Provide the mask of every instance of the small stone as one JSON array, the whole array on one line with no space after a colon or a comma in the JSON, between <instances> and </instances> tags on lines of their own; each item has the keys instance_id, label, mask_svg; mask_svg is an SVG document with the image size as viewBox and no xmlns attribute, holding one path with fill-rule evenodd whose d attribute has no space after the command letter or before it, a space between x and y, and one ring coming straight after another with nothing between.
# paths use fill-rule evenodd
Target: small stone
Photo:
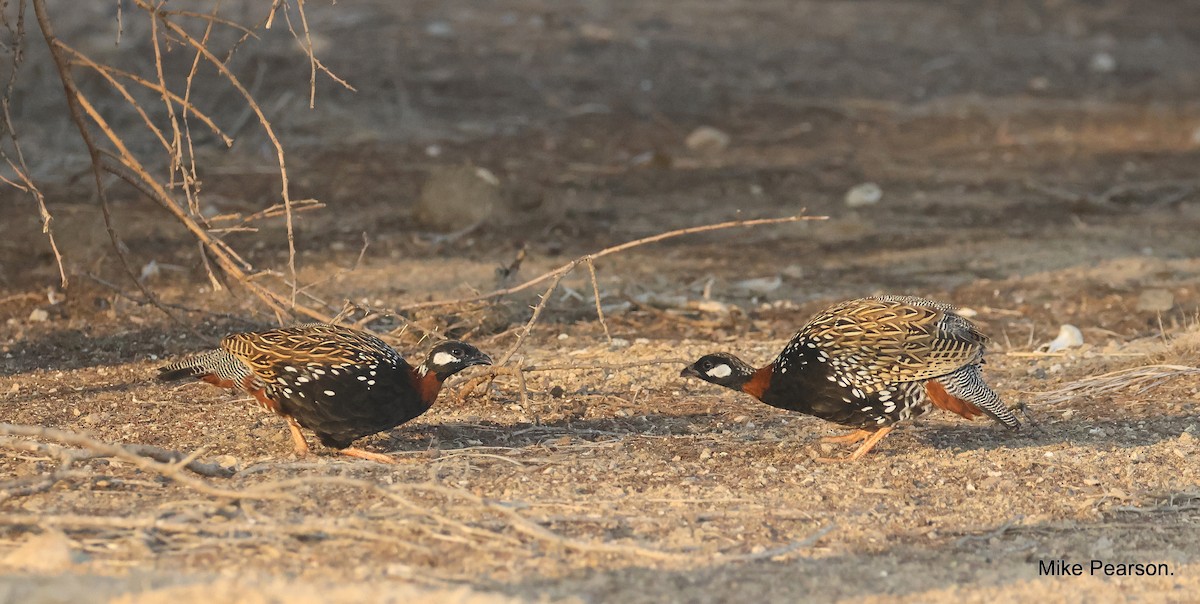
<instances>
[{"instance_id":1,"label":"small stone","mask_svg":"<svg viewBox=\"0 0 1200 604\"><path fill-rule=\"evenodd\" d=\"M1102 74L1111 73L1117 69L1117 61L1110 53L1101 51L1092 55L1089 64L1090 72Z\"/></svg>"},{"instance_id":2,"label":"small stone","mask_svg":"<svg viewBox=\"0 0 1200 604\"><path fill-rule=\"evenodd\" d=\"M143 267L140 274L139 280L144 281L159 276L161 273L161 266L153 259L146 263Z\"/></svg>"},{"instance_id":3,"label":"small stone","mask_svg":"<svg viewBox=\"0 0 1200 604\"><path fill-rule=\"evenodd\" d=\"M30 537L3 559L3 564L31 571L46 572L60 572L64 571L73 565L75 561L70 539L62 532L56 529L44 529L42 533Z\"/></svg>"},{"instance_id":4,"label":"small stone","mask_svg":"<svg viewBox=\"0 0 1200 604\"><path fill-rule=\"evenodd\" d=\"M220 468L232 469L236 468L240 461L234 456L226 454L224 455L217 456L214 460Z\"/></svg>"},{"instance_id":5,"label":"small stone","mask_svg":"<svg viewBox=\"0 0 1200 604\"><path fill-rule=\"evenodd\" d=\"M109 419L111 414L107 412L93 412L85 415L80 418L80 422L84 424L84 425L93 426L101 424L105 422Z\"/></svg>"},{"instance_id":6,"label":"small stone","mask_svg":"<svg viewBox=\"0 0 1200 604\"><path fill-rule=\"evenodd\" d=\"M608 42L614 39L615 33L612 29L599 25L591 23L585 23L580 28L580 33L582 37L594 41Z\"/></svg>"},{"instance_id":7,"label":"small stone","mask_svg":"<svg viewBox=\"0 0 1200 604\"><path fill-rule=\"evenodd\" d=\"M1169 290L1158 288L1142 290L1137 302L1136 310L1144 312L1168 312L1174 305L1174 294Z\"/></svg>"},{"instance_id":8,"label":"small stone","mask_svg":"<svg viewBox=\"0 0 1200 604\"><path fill-rule=\"evenodd\" d=\"M425 32L432 37L451 37L454 33L453 27L449 22L439 20L437 21L433 21L425 25Z\"/></svg>"},{"instance_id":9,"label":"small stone","mask_svg":"<svg viewBox=\"0 0 1200 604\"><path fill-rule=\"evenodd\" d=\"M882 198L883 192L881 188L878 184L871 182L867 182L855 186L848 190L844 198L844 202L847 207L856 208L874 205L880 202Z\"/></svg>"},{"instance_id":10,"label":"small stone","mask_svg":"<svg viewBox=\"0 0 1200 604\"><path fill-rule=\"evenodd\" d=\"M611 348L624 348L629 346L629 340L622 338L612 338L610 345Z\"/></svg>"},{"instance_id":11,"label":"small stone","mask_svg":"<svg viewBox=\"0 0 1200 604\"><path fill-rule=\"evenodd\" d=\"M692 131L685 140L685 144L689 150L705 153L717 153L724 150L730 144L731 140L730 136L722 131L712 127L706 126L701 126Z\"/></svg>"},{"instance_id":12,"label":"small stone","mask_svg":"<svg viewBox=\"0 0 1200 604\"><path fill-rule=\"evenodd\" d=\"M49 314L46 310L38 308L33 310L30 314L28 318L29 322L46 322L49 318Z\"/></svg>"},{"instance_id":13,"label":"small stone","mask_svg":"<svg viewBox=\"0 0 1200 604\"><path fill-rule=\"evenodd\" d=\"M489 171L468 166L436 167L423 185L414 210L414 217L422 227L441 232L455 232L483 222L491 216L502 202L498 178Z\"/></svg>"},{"instance_id":14,"label":"small stone","mask_svg":"<svg viewBox=\"0 0 1200 604\"><path fill-rule=\"evenodd\" d=\"M775 276L754 278L738 281L732 284L737 288L745 290L751 293L760 294L764 294L772 292L779 288L782 284L782 277L776 274Z\"/></svg>"}]
</instances>

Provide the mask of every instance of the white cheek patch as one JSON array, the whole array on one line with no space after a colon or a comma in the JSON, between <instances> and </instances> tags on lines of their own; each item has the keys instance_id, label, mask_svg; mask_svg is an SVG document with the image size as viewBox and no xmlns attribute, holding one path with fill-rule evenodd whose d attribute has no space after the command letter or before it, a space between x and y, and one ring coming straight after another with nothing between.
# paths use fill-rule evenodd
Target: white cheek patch
<instances>
[{"instance_id":1,"label":"white cheek patch","mask_svg":"<svg viewBox=\"0 0 1200 604\"><path fill-rule=\"evenodd\" d=\"M722 378L730 376L732 373L732 368L727 364L719 364L706 372L706 375L716 378Z\"/></svg>"},{"instance_id":2,"label":"white cheek patch","mask_svg":"<svg viewBox=\"0 0 1200 604\"><path fill-rule=\"evenodd\" d=\"M432 359L434 366L447 366L459 362L459 358L447 352L436 352Z\"/></svg>"}]
</instances>

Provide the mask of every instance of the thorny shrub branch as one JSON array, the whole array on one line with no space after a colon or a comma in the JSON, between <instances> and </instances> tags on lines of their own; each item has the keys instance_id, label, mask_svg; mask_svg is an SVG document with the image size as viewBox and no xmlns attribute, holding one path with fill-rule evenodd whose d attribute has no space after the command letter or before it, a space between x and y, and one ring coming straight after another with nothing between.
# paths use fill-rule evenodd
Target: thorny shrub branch
<instances>
[{"instance_id":1,"label":"thorny shrub branch","mask_svg":"<svg viewBox=\"0 0 1200 604\"><path fill-rule=\"evenodd\" d=\"M314 57L303 0L295 0L294 7L285 0L276 0L263 20L252 29L219 16L220 2L213 2L211 12L171 11L151 0L133 0L133 5L149 19L154 75L148 78L96 61L57 38L46 0L18 0L15 24L3 13L3 25L10 32L11 71L2 101L4 137L11 139L12 152L0 147L0 155L16 178L0 177L5 183L34 196L65 287L68 280L61 255L50 227L51 218L45 199L31 179L14 132L9 108L18 67L23 59L24 25L27 4L31 4L64 90L70 116L89 152L95 184L110 236L124 269L150 303L179 322L142 283L129 263L114 224L104 186L104 174L112 174L132 185L172 214L201 245L206 268L210 262L268 306L281 322L292 312L321 320L330 318L324 313L297 303L296 252L293 213L298 203L291 198L284 149L269 119L227 64L235 49L255 34L254 29L269 25L278 9L297 11L303 30L303 48L313 69L309 101L314 98L318 70L345 87L353 89ZM280 198L287 234L290 295L281 294L253 280L259 274L245 259L222 240L223 232L212 228L198 210L200 187L189 119L196 117L227 146L233 141L192 98L195 75L202 64L213 67L224 81L236 91L259 124L275 152L280 178ZM154 177L145 160L136 156L125 142L124 134L110 124L77 85L72 69L78 65L96 73L130 108L162 147L170 170L167 178ZM164 45L181 44L194 53L181 90L171 90L164 66ZM244 34L224 57L218 57L210 47L214 27L229 27ZM154 120L123 80L158 96L167 123L165 128ZM204 32L193 35L181 20L202 20ZM288 22L293 37L302 37ZM173 190L180 189L182 200L177 200ZM118 14L119 25L123 32L123 14ZM213 277L214 286L220 288L221 282Z\"/></svg>"},{"instance_id":2,"label":"thorny shrub branch","mask_svg":"<svg viewBox=\"0 0 1200 604\"><path fill-rule=\"evenodd\" d=\"M26 3L22 0L18 4L15 24L10 21L6 12L0 6L0 20L10 35L10 49L11 57L9 77L5 85L3 96L0 100L0 109L3 115L0 125L4 129L0 134L0 142L5 137L10 138L12 145L12 156L4 148L0 146L0 156L13 171L20 183L1 176L5 183L32 196L37 204L43 232L47 237L58 268L62 287L67 287L69 282L64 266L62 256L51 228L52 216L47 208L44 195L31 178L29 169L26 163L11 116L11 103L19 69L24 57Z\"/></svg>"}]
</instances>

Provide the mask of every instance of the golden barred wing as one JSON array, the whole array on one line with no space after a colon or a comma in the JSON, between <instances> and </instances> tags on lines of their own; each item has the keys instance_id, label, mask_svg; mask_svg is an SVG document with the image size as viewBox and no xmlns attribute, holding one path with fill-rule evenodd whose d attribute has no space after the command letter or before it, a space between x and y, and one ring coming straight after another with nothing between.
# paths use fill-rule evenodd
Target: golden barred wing
<instances>
[{"instance_id":1,"label":"golden barred wing","mask_svg":"<svg viewBox=\"0 0 1200 604\"><path fill-rule=\"evenodd\" d=\"M239 358L270 383L275 373L285 366L336 366L369 365L384 361L403 364L402 356L380 339L368 333L344 327L319 323L312 323L293 327L257 332L232 334L222 339L220 347Z\"/></svg>"},{"instance_id":2,"label":"golden barred wing","mask_svg":"<svg viewBox=\"0 0 1200 604\"><path fill-rule=\"evenodd\" d=\"M872 390L881 383L913 382L942 376L969 364L977 363L982 356L987 339L970 321L954 313L949 305L914 297L891 296L884 298L866 298L847 301L829 308L814 317L796 337L813 343L828 356L834 367L843 370L849 380L865 390Z\"/></svg>"}]
</instances>

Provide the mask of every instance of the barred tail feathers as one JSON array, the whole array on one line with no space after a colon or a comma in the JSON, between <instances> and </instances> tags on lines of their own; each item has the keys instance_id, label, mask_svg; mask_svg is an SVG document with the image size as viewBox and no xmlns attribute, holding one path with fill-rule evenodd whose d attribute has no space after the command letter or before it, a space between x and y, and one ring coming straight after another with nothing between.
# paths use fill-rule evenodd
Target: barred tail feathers
<instances>
[{"instance_id":1,"label":"barred tail feathers","mask_svg":"<svg viewBox=\"0 0 1200 604\"><path fill-rule=\"evenodd\" d=\"M201 379L225 387L229 387L240 382L249 372L248 368L238 359L224 350L214 350L198 354L178 362L159 368L158 381L172 381L193 378Z\"/></svg>"},{"instance_id":2,"label":"barred tail feathers","mask_svg":"<svg viewBox=\"0 0 1200 604\"><path fill-rule=\"evenodd\" d=\"M1019 430L1021 426L1020 422L1012 411L986 383L981 374L979 365L969 364L950 374L938 379L947 394L977 409L1011 430Z\"/></svg>"}]
</instances>

